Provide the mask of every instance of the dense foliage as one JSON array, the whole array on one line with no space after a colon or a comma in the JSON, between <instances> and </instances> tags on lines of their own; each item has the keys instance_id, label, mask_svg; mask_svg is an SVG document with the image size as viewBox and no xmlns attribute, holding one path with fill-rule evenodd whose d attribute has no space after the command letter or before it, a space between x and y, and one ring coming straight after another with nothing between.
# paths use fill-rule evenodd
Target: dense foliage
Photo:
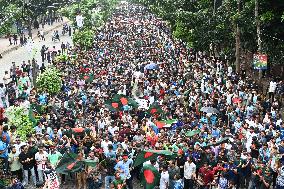
<instances>
[{"instance_id":1,"label":"dense foliage","mask_svg":"<svg viewBox=\"0 0 284 189\"><path fill-rule=\"evenodd\" d=\"M61 9L61 13L68 18L68 19L73 21L73 25L76 26L76 22L75 20L77 15L80 14L84 17L84 26L85 28L89 28L98 27L102 25L104 21L108 18L117 4L119 0L83 0Z\"/></svg>"},{"instance_id":2,"label":"dense foliage","mask_svg":"<svg viewBox=\"0 0 284 189\"><path fill-rule=\"evenodd\" d=\"M15 126L17 129L17 133L22 139L26 140L27 133L28 134L29 134L33 132L33 124L29 116L29 111L27 110L22 106L9 106L11 107L7 108L6 113L5 113L8 119L8 125L11 126Z\"/></svg>"},{"instance_id":3,"label":"dense foliage","mask_svg":"<svg viewBox=\"0 0 284 189\"><path fill-rule=\"evenodd\" d=\"M67 7L61 9L61 13L68 18L68 19L73 21L73 26L77 27L76 20L76 15L81 14L84 19L84 24L82 29L78 30L77 30L73 36L73 43L85 49L88 49L92 47L94 32L95 28L101 27L113 11L113 10L116 6L118 2L118 0L81 0L80 2L76 3L73 4Z\"/></svg>"},{"instance_id":4,"label":"dense foliage","mask_svg":"<svg viewBox=\"0 0 284 189\"><path fill-rule=\"evenodd\" d=\"M70 3L71 0L60 0L62 1L54 0L4 0L0 1L0 36L7 34L11 32L11 30L16 23L20 23L25 26L31 26L32 23L37 19L39 15L45 15L49 13L51 13L51 11L55 11L61 7L65 6L65 5ZM56 6L52 6L55 5L56 3Z\"/></svg>"},{"instance_id":5,"label":"dense foliage","mask_svg":"<svg viewBox=\"0 0 284 189\"><path fill-rule=\"evenodd\" d=\"M45 71L38 76L36 82L37 86L37 90L40 92L49 93L47 94L53 95L58 94L56 93L60 92L62 85L62 80L60 71L57 68L53 67L48 67Z\"/></svg>"},{"instance_id":6,"label":"dense foliage","mask_svg":"<svg viewBox=\"0 0 284 189\"><path fill-rule=\"evenodd\" d=\"M80 46L81 47L86 48L84 49L88 49L92 47L94 35L94 31L92 29L84 28L86 29L76 31L73 36L73 43Z\"/></svg>"},{"instance_id":7,"label":"dense foliage","mask_svg":"<svg viewBox=\"0 0 284 189\"><path fill-rule=\"evenodd\" d=\"M239 24L241 35L241 57L257 52L258 48L257 43L257 39L255 11L255 0L240 0L240 12L238 12L237 0L166 0L133 0L134 2L142 4L146 6L154 13L169 22L175 37L180 38L188 42L188 45L196 49L213 53L218 56L228 57L232 62L235 58L236 28L236 24ZM280 0L271 1L263 0L258 0L259 4L259 16L261 32L261 37L262 45L261 52L268 54L269 62L274 63L282 63L284 55L284 44L282 40L284 40L284 30L283 17L284 1ZM215 7L213 2L216 2Z\"/></svg>"}]
</instances>

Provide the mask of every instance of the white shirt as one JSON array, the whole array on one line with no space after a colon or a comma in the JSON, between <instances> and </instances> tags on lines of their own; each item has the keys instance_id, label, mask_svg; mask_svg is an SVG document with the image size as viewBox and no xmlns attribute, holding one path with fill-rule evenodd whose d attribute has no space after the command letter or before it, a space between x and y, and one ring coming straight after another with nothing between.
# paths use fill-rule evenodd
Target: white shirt
<instances>
[{"instance_id":1,"label":"white shirt","mask_svg":"<svg viewBox=\"0 0 284 189\"><path fill-rule=\"evenodd\" d=\"M104 141L104 139L101 143L101 147L103 148L104 152L107 152L108 150L108 145L113 143L110 141Z\"/></svg>"},{"instance_id":2,"label":"white shirt","mask_svg":"<svg viewBox=\"0 0 284 189\"><path fill-rule=\"evenodd\" d=\"M169 187L167 187L169 184L169 174L167 170L166 172L162 172L161 174L160 183L160 189L166 189Z\"/></svg>"},{"instance_id":3,"label":"white shirt","mask_svg":"<svg viewBox=\"0 0 284 189\"><path fill-rule=\"evenodd\" d=\"M35 154L35 159L37 163L37 169L40 170L45 170L45 166L47 165L45 165L48 155L49 154L45 151L44 150L42 154L38 152Z\"/></svg>"},{"instance_id":4,"label":"white shirt","mask_svg":"<svg viewBox=\"0 0 284 189\"><path fill-rule=\"evenodd\" d=\"M192 178L196 171L196 166L193 162L189 163L190 162L185 162L184 169L184 178L187 179L192 179Z\"/></svg>"},{"instance_id":5,"label":"white shirt","mask_svg":"<svg viewBox=\"0 0 284 189\"><path fill-rule=\"evenodd\" d=\"M273 92L274 93L276 89L277 83L273 81L271 81L269 87L269 92Z\"/></svg>"},{"instance_id":6,"label":"white shirt","mask_svg":"<svg viewBox=\"0 0 284 189\"><path fill-rule=\"evenodd\" d=\"M22 146L26 145L26 143L22 142L19 144L15 143L14 145L16 149L16 153L20 153L21 152L20 149Z\"/></svg>"}]
</instances>

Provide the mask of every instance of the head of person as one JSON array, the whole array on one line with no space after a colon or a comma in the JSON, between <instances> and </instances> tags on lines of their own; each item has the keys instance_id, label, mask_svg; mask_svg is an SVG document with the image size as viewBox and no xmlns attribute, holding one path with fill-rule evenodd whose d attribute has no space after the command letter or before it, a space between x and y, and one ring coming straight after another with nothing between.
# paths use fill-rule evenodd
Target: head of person
<instances>
[{"instance_id":1,"label":"head of person","mask_svg":"<svg viewBox=\"0 0 284 189\"><path fill-rule=\"evenodd\" d=\"M128 156L129 155L125 154L122 156L124 162L127 162L128 160Z\"/></svg>"},{"instance_id":2,"label":"head of person","mask_svg":"<svg viewBox=\"0 0 284 189\"><path fill-rule=\"evenodd\" d=\"M117 172L115 174L115 179L118 180L121 178L120 174L121 173Z\"/></svg>"}]
</instances>

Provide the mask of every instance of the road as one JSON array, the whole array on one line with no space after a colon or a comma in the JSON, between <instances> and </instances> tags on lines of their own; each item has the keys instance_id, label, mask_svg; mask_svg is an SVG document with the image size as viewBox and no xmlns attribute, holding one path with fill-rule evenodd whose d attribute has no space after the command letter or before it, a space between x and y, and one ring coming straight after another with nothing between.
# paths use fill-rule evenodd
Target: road
<instances>
[{"instance_id":1,"label":"road","mask_svg":"<svg viewBox=\"0 0 284 189\"><path fill-rule=\"evenodd\" d=\"M15 62L17 66L21 66L21 65L23 61L27 62L32 56L28 53L28 49L25 45L24 47L20 47L20 48L9 53L4 55L2 59L0 59L0 80L1 84L3 82L3 78L5 71L9 71L13 61L14 62ZM43 45L47 45L45 46L51 47L55 46L57 48L55 49L60 49L61 43L62 42L66 43L69 42L72 46L72 42L71 37L67 36L69 35L61 36L60 35L61 42L52 42L51 37L51 33L49 33L46 37L46 41L39 41L39 39L37 37L34 41L34 45L38 50L38 51L35 56L35 58L38 62L41 67L41 57L40 50L42 46ZM61 29L60 27L60 31L61 33Z\"/></svg>"}]
</instances>

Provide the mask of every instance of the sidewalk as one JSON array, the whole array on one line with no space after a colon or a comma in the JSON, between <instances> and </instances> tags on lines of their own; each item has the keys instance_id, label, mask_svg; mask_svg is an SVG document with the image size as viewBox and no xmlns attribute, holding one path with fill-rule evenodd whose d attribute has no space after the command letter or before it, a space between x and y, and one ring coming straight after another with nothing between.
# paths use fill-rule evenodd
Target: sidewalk
<instances>
[{"instance_id":1,"label":"sidewalk","mask_svg":"<svg viewBox=\"0 0 284 189\"><path fill-rule=\"evenodd\" d=\"M3 57L4 56L12 51L16 50L21 47L20 45L19 38L18 36L18 45L10 45L9 40L8 38L0 38L0 53ZM65 23L69 23L69 21L67 18L63 18L63 22L54 22L53 25L47 25L49 24L44 25L44 29L43 30L45 34L45 36L50 35L50 31L51 32L56 29L61 30L61 28ZM42 29L40 24L40 26L39 30L35 29L32 29L32 35L33 39L34 39L38 38L37 33ZM28 37L28 32L23 33ZM13 43L13 40L12 41Z\"/></svg>"}]
</instances>

